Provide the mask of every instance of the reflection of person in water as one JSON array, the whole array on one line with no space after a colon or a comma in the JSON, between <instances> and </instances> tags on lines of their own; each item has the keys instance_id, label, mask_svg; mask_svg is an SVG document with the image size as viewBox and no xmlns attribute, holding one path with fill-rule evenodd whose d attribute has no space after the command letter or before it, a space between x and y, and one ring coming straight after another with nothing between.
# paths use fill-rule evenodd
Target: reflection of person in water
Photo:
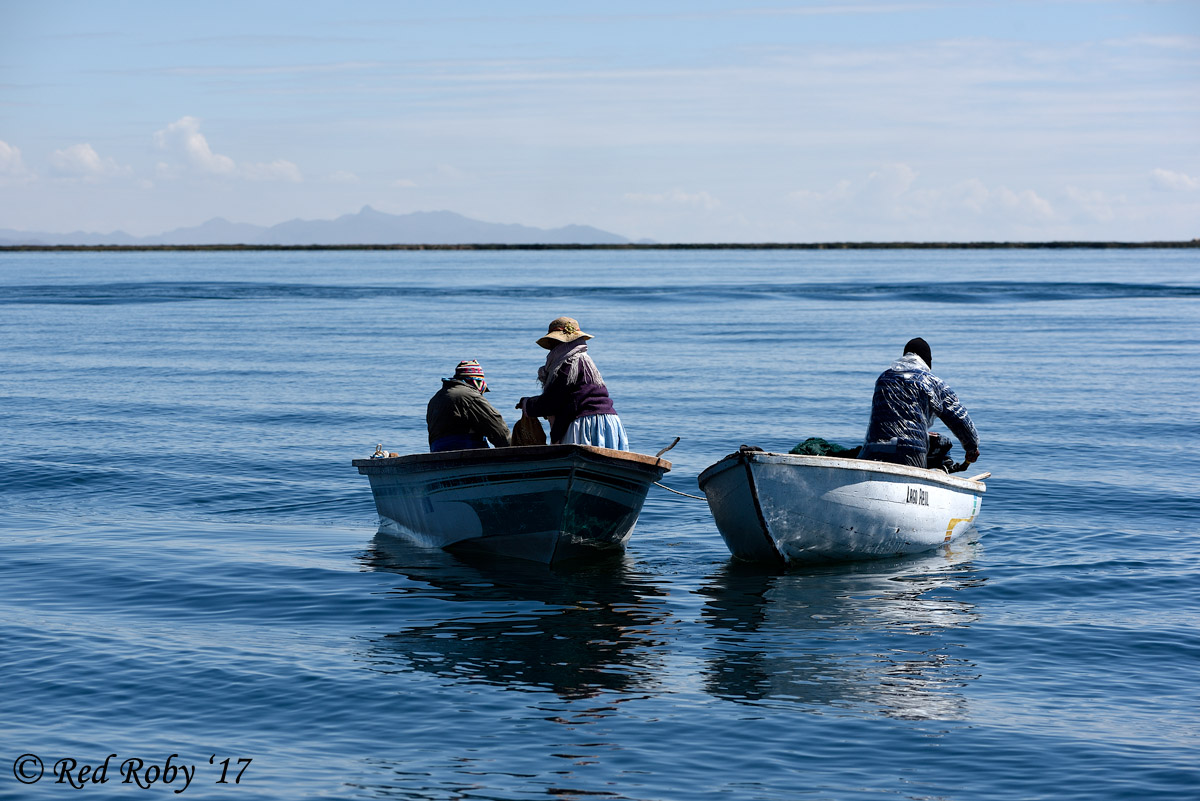
<instances>
[{"instance_id":1,"label":"reflection of person in water","mask_svg":"<svg viewBox=\"0 0 1200 801\"><path fill-rule=\"evenodd\" d=\"M428 595L448 601L495 604L495 613L447 618L440 610L437 618L375 639L365 657L374 670L392 672L399 656L411 668L453 681L481 681L516 689L550 689L564 699L586 698L604 691L629 692L652 681L660 666L650 647L649 632L665 615L656 598L665 594L616 560L568 572L539 564L508 561L501 567L487 562L473 562L445 552L420 548L382 533L373 542L373 552L364 560L371 569L397 573L425 588Z\"/></svg>"},{"instance_id":2,"label":"reflection of person in water","mask_svg":"<svg viewBox=\"0 0 1200 801\"><path fill-rule=\"evenodd\" d=\"M708 598L700 613L717 644L707 650L713 655L704 670L705 690L715 697L744 703L791 702L837 706L864 706L885 715L904 718L957 719L965 716L965 699L956 689L975 676L972 666L961 657L952 631L972 621L971 606L929 595L933 589L969 584L971 569L966 564L953 571L927 569L933 564L944 569L944 555L891 562L838 567L837 572L775 573L734 562L723 565L700 592Z\"/></svg>"}]
</instances>

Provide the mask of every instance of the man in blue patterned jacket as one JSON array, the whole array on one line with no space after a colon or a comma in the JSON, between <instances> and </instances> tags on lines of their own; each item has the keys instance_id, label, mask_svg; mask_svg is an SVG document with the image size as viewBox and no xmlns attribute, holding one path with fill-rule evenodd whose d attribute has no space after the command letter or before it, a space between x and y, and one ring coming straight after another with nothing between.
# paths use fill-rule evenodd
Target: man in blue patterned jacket
<instances>
[{"instance_id":1,"label":"man in blue patterned jacket","mask_svg":"<svg viewBox=\"0 0 1200 801\"><path fill-rule=\"evenodd\" d=\"M928 428L934 414L941 419L960 441L966 453L965 463L975 462L979 457L979 437L967 412L952 389L931 372L931 349L923 338L914 338L905 345L903 356L892 364L876 381L868 430L859 458L921 467L925 467L930 434Z\"/></svg>"}]
</instances>

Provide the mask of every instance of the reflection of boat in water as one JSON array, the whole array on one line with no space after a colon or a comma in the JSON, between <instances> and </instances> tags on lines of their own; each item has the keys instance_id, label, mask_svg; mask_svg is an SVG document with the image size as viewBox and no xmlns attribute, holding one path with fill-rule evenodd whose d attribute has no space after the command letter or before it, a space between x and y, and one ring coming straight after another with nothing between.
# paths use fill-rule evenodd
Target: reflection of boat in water
<instances>
[{"instance_id":1,"label":"reflection of boat in water","mask_svg":"<svg viewBox=\"0 0 1200 801\"><path fill-rule=\"evenodd\" d=\"M957 539L971 529L986 488L982 481L951 476L941 471L855 459L770 453L743 448L704 470L698 479L721 534L734 556L751 561L800 564L891 557L926 551Z\"/></svg>"},{"instance_id":2,"label":"reflection of boat in water","mask_svg":"<svg viewBox=\"0 0 1200 801\"><path fill-rule=\"evenodd\" d=\"M720 568L699 592L707 598L700 617L712 631L704 673L705 691L716 697L751 704L799 703L868 711L898 718L956 720L966 715L966 700L959 688L978 675L954 634L977 619L972 607L956 597L958 591L978 581L966 560L971 557L969 543L965 552L942 552L895 560L865 562L785 572L732 560Z\"/></svg>"},{"instance_id":3,"label":"reflection of boat in water","mask_svg":"<svg viewBox=\"0 0 1200 801\"><path fill-rule=\"evenodd\" d=\"M651 652L651 629L666 616L659 599L664 593L629 567L621 556L598 562L557 567L523 561L476 558L416 547L406 541L380 532L364 562L373 570L392 572L405 578L405 585L394 591L407 602L404 628L373 639L365 657L373 669L381 672L418 671L456 682L483 682L511 688L552 691L565 698L585 698L603 691L627 691L652 683L660 667Z\"/></svg>"},{"instance_id":4,"label":"reflection of boat in water","mask_svg":"<svg viewBox=\"0 0 1200 801\"><path fill-rule=\"evenodd\" d=\"M398 532L425 546L497 554L551 563L623 549L637 520L650 485L670 469L671 463L651 456L580 445L547 445L443 452L388 458L357 459L352 462L370 481L383 530Z\"/></svg>"}]
</instances>

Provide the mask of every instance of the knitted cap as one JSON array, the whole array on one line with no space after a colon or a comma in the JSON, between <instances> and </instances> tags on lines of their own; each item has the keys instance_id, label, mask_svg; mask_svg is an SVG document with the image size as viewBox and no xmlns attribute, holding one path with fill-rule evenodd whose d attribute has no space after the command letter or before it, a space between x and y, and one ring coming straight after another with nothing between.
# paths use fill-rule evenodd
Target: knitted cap
<instances>
[{"instance_id":1,"label":"knitted cap","mask_svg":"<svg viewBox=\"0 0 1200 801\"><path fill-rule=\"evenodd\" d=\"M458 380L475 381L479 382L481 392L485 392L489 391L485 378L484 371L477 360L464 360L459 363L455 371L453 378Z\"/></svg>"}]
</instances>

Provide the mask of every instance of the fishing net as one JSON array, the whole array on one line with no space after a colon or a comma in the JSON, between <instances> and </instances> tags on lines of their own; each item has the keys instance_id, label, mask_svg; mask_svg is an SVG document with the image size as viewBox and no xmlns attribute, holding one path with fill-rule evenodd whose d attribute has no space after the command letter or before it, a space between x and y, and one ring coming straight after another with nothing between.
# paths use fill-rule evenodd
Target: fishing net
<instances>
[{"instance_id":1,"label":"fishing net","mask_svg":"<svg viewBox=\"0 0 1200 801\"><path fill-rule=\"evenodd\" d=\"M826 456L846 458L855 458L860 451L860 447L846 448L818 437L812 437L798 444L788 452L792 454Z\"/></svg>"}]
</instances>

